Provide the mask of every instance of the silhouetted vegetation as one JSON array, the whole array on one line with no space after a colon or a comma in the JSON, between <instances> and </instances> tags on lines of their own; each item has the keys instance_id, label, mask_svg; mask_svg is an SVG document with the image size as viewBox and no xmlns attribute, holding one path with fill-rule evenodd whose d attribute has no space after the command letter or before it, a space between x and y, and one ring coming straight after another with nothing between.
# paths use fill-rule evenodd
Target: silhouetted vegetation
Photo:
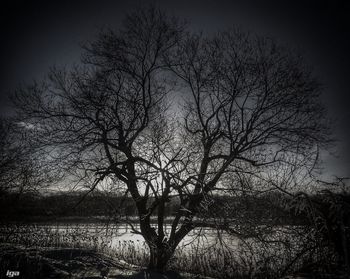
<instances>
[{"instance_id":1,"label":"silhouetted vegetation","mask_svg":"<svg viewBox=\"0 0 350 279\"><path fill-rule=\"evenodd\" d=\"M290 204L297 214L302 214L307 217L309 221L307 226L312 234L311 242L317 250L322 247L327 247L327 254L320 258L318 262L313 261L309 261L307 265L310 269L322 266L326 270L345 270L348 274L350 271L350 261L349 257L350 253L350 194L346 191L336 193L329 190L324 190L313 196L302 193L297 194Z\"/></svg>"},{"instance_id":2,"label":"silhouetted vegetation","mask_svg":"<svg viewBox=\"0 0 350 279\"><path fill-rule=\"evenodd\" d=\"M112 246L113 231L102 239L101 234L79 225L73 230L52 229L51 223L68 222L107 222L122 223L134 234L141 235L144 241L142 250L137 250L131 241L118 247L118 257L161 272L170 267L179 270L209 274L219 278L246 277L276 278L299 271L320 273L337 268L349 271L349 194L343 192L319 191L321 185L315 177L315 171L318 167L320 150L328 148L332 141L324 107L320 101L321 86L300 56L279 45L272 39L257 36L233 29L211 35L190 32L182 21L153 7L128 14L119 30L102 30L95 39L85 44L79 66L69 69L53 68L42 82L20 87L12 96L16 112L14 118L0 123L0 214L5 233L1 236L3 241L32 246L45 245L50 246L71 245L99 249ZM206 249L207 254L198 255L195 248L187 256L179 246L192 232L198 240L203 231L216 239ZM73 185L64 192L44 194L43 187L55 187L56 183ZM51 222L38 225L29 222Z\"/></svg>"},{"instance_id":3,"label":"silhouetted vegetation","mask_svg":"<svg viewBox=\"0 0 350 279\"><path fill-rule=\"evenodd\" d=\"M136 10L127 16L118 30L102 30L96 38L85 44L79 66L68 69L53 68L44 80L17 89L12 98L16 111L16 125L20 124L24 133L28 135L31 154L57 178L74 180L90 194L103 184L117 192L128 192L137 210L139 230L134 232L142 235L150 248L149 269L164 270L179 244L194 228L212 226L231 230L232 225L248 231L248 235L257 234L257 226L275 217L279 204L272 204L262 198L262 193L272 188L286 192L304 183L317 164L319 150L327 147L330 141L328 123L324 107L320 102L321 87L313 74L305 65L301 57L271 39L233 29L206 35L190 31L183 21L152 6ZM114 220L125 213L136 213L128 205L122 206L115 199L113 208L92 198L88 207L75 207L76 214L105 214L115 211ZM64 215L76 198L66 197L58 204L54 199L45 212ZM214 216L220 207L210 210L216 202L218 193L238 198L224 203L229 207ZM166 214L173 215L170 235L166 237ZM236 191L249 192L246 197ZM155 215L157 220L157 229L153 225ZM248 217L254 217L254 221L247 223Z\"/></svg>"},{"instance_id":4,"label":"silhouetted vegetation","mask_svg":"<svg viewBox=\"0 0 350 279\"><path fill-rule=\"evenodd\" d=\"M108 195L102 192L96 191L92 195L88 195L82 200L85 192L64 192L45 195L38 193L25 193L20 195L16 193L3 192L0 196L0 212L1 220L5 221L50 221L50 222L62 220L74 222L75 221L105 221L113 217L137 216L137 210L131 197L109 194ZM249 195L240 197L218 196L213 197L209 208L211 213L210 217L214 215L219 218L254 220L261 224L266 223L278 225L281 224L300 224L305 223L306 219L304 215L296 214L285 207L289 198L279 193L270 193L259 196ZM166 206L164 210L166 217L175 216L171 214L179 205L179 199L173 198ZM222 210L226 206L232 209L224 215ZM153 215L156 216L156 210Z\"/></svg>"}]
</instances>

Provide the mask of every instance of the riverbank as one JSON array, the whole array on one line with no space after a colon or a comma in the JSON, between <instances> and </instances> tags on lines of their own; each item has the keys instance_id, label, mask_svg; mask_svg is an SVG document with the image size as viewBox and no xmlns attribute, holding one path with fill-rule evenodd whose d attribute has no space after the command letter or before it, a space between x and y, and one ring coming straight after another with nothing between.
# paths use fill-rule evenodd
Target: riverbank
<instances>
[{"instance_id":1,"label":"riverbank","mask_svg":"<svg viewBox=\"0 0 350 279\"><path fill-rule=\"evenodd\" d=\"M144 270L136 266L131 265L90 249L74 248L66 248L46 247L38 248L26 247L22 245L4 243L0 245L0 278L14 278L37 279L45 278L76 279L133 279L144 278L155 279L159 278L168 279L176 279L205 278L195 275L185 274L179 275L177 272L169 271L163 274Z\"/></svg>"},{"instance_id":2,"label":"riverbank","mask_svg":"<svg viewBox=\"0 0 350 279\"><path fill-rule=\"evenodd\" d=\"M156 272L143 269L140 267L132 265L102 253L97 252L93 249L73 248L41 247L26 247L22 245L6 243L0 243L0 278L46 279L48 278L71 279L168 279L215 279L207 276L184 273L178 273L173 271L169 271L162 274ZM301 273L283 277L285 279L293 279L300 278L304 279L313 278L329 278L345 279L350 277L346 274L341 272L336 274L325 274Z\"/></svg>"},{"instance_id":3,"label":"riverbank","mask_svg":"<svg viewBox=\"0 0 350 279\"><path fill-rule=\"evenodd\" d=\"M1 244L0 249L0 254L1 264L0 268L1 276L5 278L5 274L11 271L20 273L18 278L68 278L102 278L108 274L113 278L123 278L122 276L131 275L134 271L127 266L120 263L107 256L90 249L44 247L40 248L36 247L34 248L11 244Z\"/></svg>"},{"instance_id":4,"label":"riverbank","mask_svg":"<svg viewBox=\"0 0 350 279\"><path fill-rule=\"evenodd\" d=\"M20 225L0 227L0 278L8 278L7 271L19 272L26 276L13 278L85 278L89 279L112 278L145 278L149 279L158 278L166 279L155 274L150 276L148 271L141 271L147 265L149 258L148 249L144 242L133 238L134 236L125 225L117 228L101 226L97 224L90 226L76 224L62 226L57 224L49 226L32 224L34 225ZM333 252L326 248L310 246L308 255L302 249L308 245L301 241L308 241L301 227L276 227L274 234L267 235L262 241L255 239L239 240L229 235L222 234L214 236L213 231L198 231L177 248L167 268L180 272L182 278L204 278L208 276L215 278L295 278L301 274L318 275L310 278L348 278L346 270L341 269L332 263ZM292 238L297 234L300 238ZM330 260L324 261L325 256ZM294 276L287 277L288 273Z\"/></svg>"}]
</instances>

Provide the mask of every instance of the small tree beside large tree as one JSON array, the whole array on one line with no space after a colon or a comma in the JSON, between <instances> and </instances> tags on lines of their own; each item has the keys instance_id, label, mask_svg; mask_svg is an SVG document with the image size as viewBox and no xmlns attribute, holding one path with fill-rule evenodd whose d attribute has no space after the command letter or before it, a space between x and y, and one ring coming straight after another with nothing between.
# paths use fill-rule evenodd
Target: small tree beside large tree
<instances>
[{"instance_id":1,"label":"small tree beside large tree","mask_svg":"<svg viewBox=\"0 0 350 279\"><path fill-rule=\"evenodd\" d=\"M32 151L42 156L48 164L71 177L75 176L92 191L105 181L127 191L134 200L138 213L139 227L133 227L133 231L142 235L150 249L149 268L164 270L178 245L188 233L198 226L211 225L207 220L200 220L200 214L206 208L211 195L228 192L233 184L240 182L239 177L246 175L266 181L282 169L304 169L304 174L313 167L318 151L328 140L324 109L319 101L320 87L300 59L270 39L262 38L237 31L222 32L212 36L191 34L179 20L168 16L155 8L136 11L128 15L119 31L102 31L96 40L86 45L81 64L70 70L52 70L45 81L17 91L13 99L16 107L18 120L32 127ZM164 210L167 203L174 198L180 200L170 227L165 225ZM270 187L284 188L280 184L271 182ZM156 216L156 223L151 223L151 216Z\"/></svg>"}]
</instances>

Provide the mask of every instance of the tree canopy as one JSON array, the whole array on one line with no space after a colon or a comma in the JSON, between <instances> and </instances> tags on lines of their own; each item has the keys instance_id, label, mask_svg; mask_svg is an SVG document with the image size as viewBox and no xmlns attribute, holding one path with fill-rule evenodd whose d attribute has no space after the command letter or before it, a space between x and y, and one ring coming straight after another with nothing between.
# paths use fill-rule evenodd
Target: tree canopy
<instances>
[{"instance_id":1,"label":"tree canopy","mask_svg":"<svg viewBox=\"0 0 350 279\"><path fill-rule=\"evenodd\" d=\"M324 109L319 100L320 86L298 56L268 39L233 29L210 36L190 33L184 24L154 8L135 11L127 16L121 30L103 30L95 40L85 46L81 63L72 69L53 69L46 80L18 90L13 99L16 107L18 120L31 126L32 150L54 169L76 179L92 191L104 183L117 190L123 189L132 197L138 210L140 229L134 228L134 232L142 234L151 250L150 267L163 269L179 243L194 227L205 224L197 220L210 202L210 195L235 193L255 187L261 190L272 188L285 189L291 178L299 181L311 172L318 157L318 150L330 142ZM167 230L164 225L164 207L174 196L180 200L171 227ZM157 214L157 225L151 224L151 214Z\"/></svg>"}]
</instances>

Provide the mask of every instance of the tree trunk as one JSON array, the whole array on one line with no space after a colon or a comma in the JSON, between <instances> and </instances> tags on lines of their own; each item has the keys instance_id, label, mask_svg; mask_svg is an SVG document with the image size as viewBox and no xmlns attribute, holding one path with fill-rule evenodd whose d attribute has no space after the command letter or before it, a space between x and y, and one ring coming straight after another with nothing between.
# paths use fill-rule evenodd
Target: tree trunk
<instances>
[{"instance_id":1,"label":"tree trunk","mask_svg":"<svg viewBox=\"0 0 350 279\"><path fill-rule=\"evenodd\" d=\"M154 270L160 271L164 271L169 261L173 254L175 249L171 248L167 243L164 243L156 245L149 244L150 254L150 256L148 268Z\"/></svg>"}]
</instances>

